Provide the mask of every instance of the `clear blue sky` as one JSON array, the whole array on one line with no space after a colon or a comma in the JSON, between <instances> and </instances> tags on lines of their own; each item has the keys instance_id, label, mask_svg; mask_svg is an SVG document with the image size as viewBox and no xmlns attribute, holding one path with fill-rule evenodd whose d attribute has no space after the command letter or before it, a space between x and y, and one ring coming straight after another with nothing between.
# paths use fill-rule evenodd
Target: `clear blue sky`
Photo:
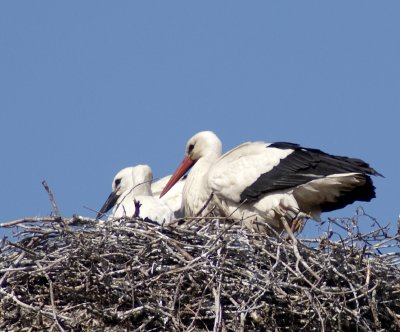
<instances>
[{"instance_id":1,"label":"clear blue sky","mask_svg":"<svg viewBox=\"0 0 400 332\"><path fill-rule=\"evenodd\" d=\"M214 130L223 142L225 151L245 141L254 140L295 142L331 153L363 158L387 178L376 178L377 198L370 203L356 204L335 213L331 216L352 216L358 204L383 223L395 223L400 212L400 155L399 142L400 104L400 2L396 1L179 1L1 1L0 6L0 144L1 148L0 181L1 222L27 217L50 215L51 206L41 183L45 178L53 191L63 217L77 214L94 217L94 213L83 207L99 209L109 193L114 174L123 167L145 162L151 166L157 178L171 173L182 159L186 140L199 130Z\"/></svg>"}]
</instances>

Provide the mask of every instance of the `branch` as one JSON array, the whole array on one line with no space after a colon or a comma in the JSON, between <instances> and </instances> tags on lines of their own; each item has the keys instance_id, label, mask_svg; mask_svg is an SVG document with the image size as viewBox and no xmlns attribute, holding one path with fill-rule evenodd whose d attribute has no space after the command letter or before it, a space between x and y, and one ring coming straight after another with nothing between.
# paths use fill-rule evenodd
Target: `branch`
<instances>
[{"instance_id":1,"label":"branch","mask_svg":"<svg viewBox=\"0 0 400 332\"><path fill-rule=\"evenodd\" d=\"M53 195L45 179L44 181L43 179L42 184L48 194L53 210L53 212L56 218L61 218L61 216L60 212Z\"/></svg>"}]
</instances>

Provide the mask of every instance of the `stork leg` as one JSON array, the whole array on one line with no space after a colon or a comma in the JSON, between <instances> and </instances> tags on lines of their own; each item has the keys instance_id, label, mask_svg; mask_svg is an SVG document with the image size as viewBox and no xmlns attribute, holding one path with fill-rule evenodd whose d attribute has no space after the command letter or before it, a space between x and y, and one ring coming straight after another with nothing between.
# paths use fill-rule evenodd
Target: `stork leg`
<instances>
[{"instance_id":1,"label":"stork leg","mask_svg":"<svg viewBox=\"0 0 400 332\"><path fill-rule=\"evenodd\" d=\"M292 232L296 233L300 233L303 229L305 224L304 219L303 217L296 217L296 218L292 220L291 225L290 224Z\"/></svg>"},{"instance_id":2,"label":"stork leg","mask_svg":"<svg viewBox=\"0 0 400 332\"><path fill-rule=\"evenodd\" d=\"M303 228L304 224L304 219L308 216L300 211L299 209L292 208L279 205L278 207L274 209L275 213L280 217L282 225L283 226L282 218L284 218L293 233L300 233Z\"/></svg>"}]
</instances>

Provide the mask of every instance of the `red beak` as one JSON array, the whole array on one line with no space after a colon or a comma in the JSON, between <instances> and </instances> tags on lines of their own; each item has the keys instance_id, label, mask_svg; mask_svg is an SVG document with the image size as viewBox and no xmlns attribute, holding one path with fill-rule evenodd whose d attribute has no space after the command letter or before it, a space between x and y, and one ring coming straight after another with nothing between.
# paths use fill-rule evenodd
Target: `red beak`
<instances>
[{"instance_id":1,"label":"red beak","mask_svg":"<svg viewBox=\"0 0 400 332\"><path fill-rule=\"evenodd\" d=\"M178 167L162 191L160 195L160 198L166 194L183 176L194 164L195 162L188 157L185 157L185 158L182 162Z\"/></svg>"}]
</instances>

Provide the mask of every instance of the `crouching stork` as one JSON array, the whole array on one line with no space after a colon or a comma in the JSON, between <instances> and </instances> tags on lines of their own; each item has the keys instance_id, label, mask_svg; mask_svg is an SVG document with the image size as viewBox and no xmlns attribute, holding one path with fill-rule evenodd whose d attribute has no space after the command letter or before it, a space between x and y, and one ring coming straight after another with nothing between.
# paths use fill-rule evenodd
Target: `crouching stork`
<instances>
[{"instance_id":1,"label":"crouching stork","mask_svg":"<svg viewBox=\"0 0 400 332\"><path fill-rule=\"evenodd\" d=\"M113 208L112 216L108 220L118 219L123 217L132 218L139 218L152 221L161 224L169 224L174 220L174 216L173 212L166 202L159 199L153 196L152 191L153 174L151 168L147 165L136 165L138 166L124 168L115 175L112 184L112 191L98 213L97 219L101 218L106 212Z\"/></svg>"},{"instance_id":2,"label":"crouching stork","mask_svg":"<svg viewBox=\"0 0 400 332\"><path fill-rule=\"evenodd\" d=\"M275 143L257 142L244 143L222 155L222 142L211 130L195 134L187 143L184 159L162 191L161 196L167 193L182 176L191 168L182 192L182 206L185 217L204 216L214 210L217 214L234 219L241 219L246 226L258 231L282 231L284 227L283 217L290 225L295 221L309 218L319 220L321 213L335 210L357 201L369 201L375 197L375 189L370 175L382 176L361 159L330 155L318 149L304 148L297 144L282 142Z\"/></svg>"}]
</instances>

